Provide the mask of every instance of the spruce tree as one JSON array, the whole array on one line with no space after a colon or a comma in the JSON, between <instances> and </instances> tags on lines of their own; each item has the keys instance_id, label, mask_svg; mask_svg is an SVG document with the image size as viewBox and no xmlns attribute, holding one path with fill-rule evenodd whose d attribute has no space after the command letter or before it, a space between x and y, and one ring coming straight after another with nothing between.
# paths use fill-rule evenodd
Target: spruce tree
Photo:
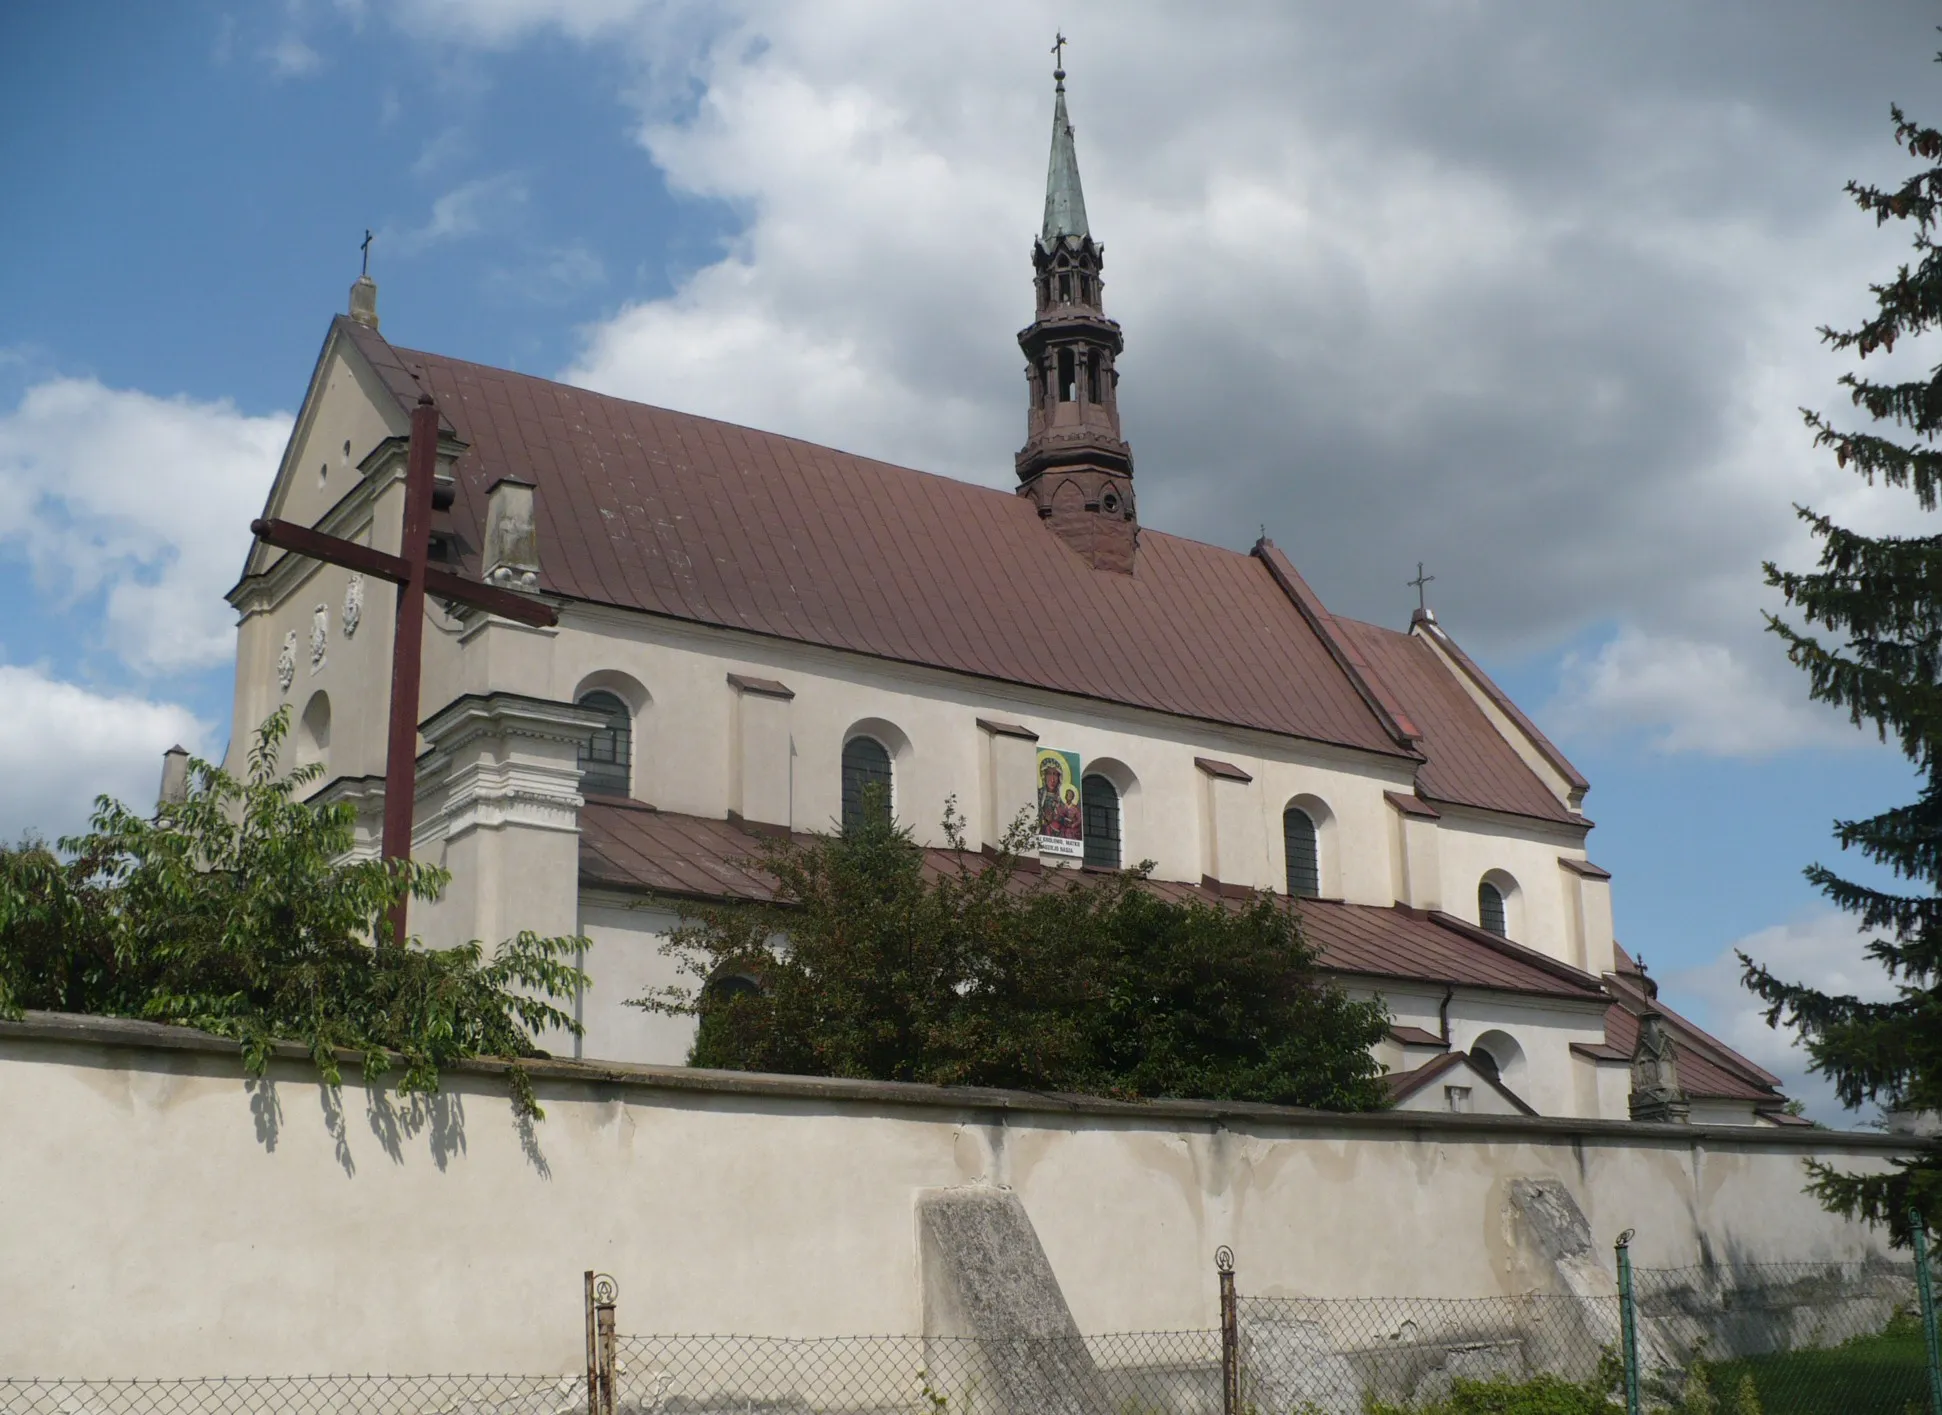
<instances>
[{"instance_id":1,"label":"spruce tree","mask_svg":"<svg viewBox=\"0 0 1942 1415\"><path fill-rule=\"evenodd\" d=\"M1795 508L1821 546L1817 569L1801 574L1766 564L1766 577L1805 625L1767 616L1793 663L1808 672L1812 697L1845 708L1853 722L1895 742L1915 767L1920 789L1915 801L1864 819L1835 822L1836 842L1891 872L1893 888L1873 888L1816 863L1806 877L1874 937L1867 950L1898 985L1895 1000L1869 1003L1780 980L1742 953L1745 984L1768 1004L1767 1021L1798 1029L1816 1072L1830 1078L1843 1105L1942 1112L1942 768L1942 536L1862 535L1805 506ZM1888 281L1872 287L1873 316L1852 330L1821 329L1825 344L1865 360L1942 324L1942 248L1934 238L1942 187L1942 132L1913 122L1892 107L1896 142L1925 167L1891 190L1850 181L1846 191L1878 223L1907 222L1916 256ZM1854 430L1803 409L1814 442L1871 485L1911 492L1924 511L1934 510L1942 480L1942 365L1922 379L1877 381L1848 373L1840 381L1873 430ZM1918 1209L1932 1229L1942 1225L1942 1157L1927 1153L1880 1174L1855 1174L1815 1165L1812 1186L1827 1208L1889 1226L1897 1244L1908 1242L1907 1212Z\"/></svg>"}]
</instances>

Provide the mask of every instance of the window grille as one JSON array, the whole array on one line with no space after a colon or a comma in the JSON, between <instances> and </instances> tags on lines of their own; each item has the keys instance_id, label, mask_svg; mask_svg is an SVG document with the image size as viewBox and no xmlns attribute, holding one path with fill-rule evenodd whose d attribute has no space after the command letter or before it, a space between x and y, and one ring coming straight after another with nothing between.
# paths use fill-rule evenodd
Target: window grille
<instances>
[{"instance_id":1,"label":"window grille","mask_svg":"<svg viewBox=\"0 0 1942 1415\"><path fill-rule=\"evenodd\" d=\"M1289 806L1283 814L1287 893L1296 898L1316 898L1321 892L1318 830L1312 818L1299 807Z\"/></svg>"},{"instance_id":2,"label":"window grille","mask_svg":"<svg viewBox=\"0 0 1942 1415\"><path fill-rule=\"evenodd\" d=\"M1500 936L1507 936L1507 913L1504 895L1497 886L1487 880L1480 883L1478 889L1478 905L1480 926L1485 930Z\"/></svg>"},{"instance_id":3,"label":"window grille","mask_svg":"<svg viewBox=\"0 0 1942 1415\"><path fill-rule=\"evenodd\" d=\"M1121 867L1121 817L1119 793L1113 783L1103 776L1086 775L1082 782L1084 861L1086 866L1113 869Z\"/></svg>"},{"instance_id":4,"label":"window grille","mask_svg":"<svg viewBox=\"0 0 1942 1415\"><path fill-rule=\"evenodd\" d=\"M598 690L583 694L578 706L605 714L608 721L580 748L581 789L583 793L629 796L631 788L631 715L625 703L612 692Z\"/></svg>"},{"instance_id":5,"label":"window grille","mask_svg":"<svg viewBox=\"0 0 1942 1415\"><path fill-rule=\"evenodd\" d=\"M880 788L881 798L877 805L881 817L887 819L891 810L892 768L890 755L886 748L874 738L857 735L844 744L842 756L842 822L846 830L865 821L866 790L873 785Z\"/></svg>"}]
</instances>

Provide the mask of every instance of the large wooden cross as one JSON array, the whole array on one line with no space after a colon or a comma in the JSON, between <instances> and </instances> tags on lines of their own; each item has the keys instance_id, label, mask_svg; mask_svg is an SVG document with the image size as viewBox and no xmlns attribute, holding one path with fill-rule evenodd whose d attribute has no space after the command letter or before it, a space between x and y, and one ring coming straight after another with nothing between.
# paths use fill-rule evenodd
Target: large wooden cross
<instances>
[{"instance_id":1,"label":"large wooden cross","mask_svg":"<svg viewBox=\"0 0 1942 1415\"><path fill-rule=\"evenodd\" d=\"M555 610L531 597L464 578L428 563L439 423L438 411L429 395L422 395L411 416L400 554L395 555L276 518L252 521L253 534L266 544L383 579L398 586L385 779L382 855L386 861L409 861L411 851L424 615L427 594L464 604L532 626L548 626L558 622ZM407 901L401 897L390 912L390 944L402 945L406 939Z\"/></svg>"}]
</instances>

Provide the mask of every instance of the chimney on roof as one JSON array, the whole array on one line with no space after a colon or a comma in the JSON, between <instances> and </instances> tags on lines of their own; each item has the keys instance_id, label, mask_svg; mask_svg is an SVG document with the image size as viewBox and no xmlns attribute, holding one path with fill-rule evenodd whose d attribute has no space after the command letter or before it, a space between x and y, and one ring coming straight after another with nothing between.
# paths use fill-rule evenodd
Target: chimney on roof
<instances>
[{"instance_id":1,"label":"chimney on roof","mask_svg":"<svg viewBox=\"0 0 1942 1415\"><path fill-rule=\"evenodd\" d=\"M539 565L536 530L533 484L510 477L501 477L488 490L484 553L481 561L485 579L490 583L529 590L536 586Z\"/></svg>"},{"instance_id":2,"label":"chimney on roof","mask_svg":"<svg viewBox=\"0 0 1942 1415\"><path fill-rule=\"evenodd\" d=\"M165 751L160 787L158 793L158 807L186 802L188 795L188 774L189 754L186 748L178 744Z\"/></svg>"}]
</instances>

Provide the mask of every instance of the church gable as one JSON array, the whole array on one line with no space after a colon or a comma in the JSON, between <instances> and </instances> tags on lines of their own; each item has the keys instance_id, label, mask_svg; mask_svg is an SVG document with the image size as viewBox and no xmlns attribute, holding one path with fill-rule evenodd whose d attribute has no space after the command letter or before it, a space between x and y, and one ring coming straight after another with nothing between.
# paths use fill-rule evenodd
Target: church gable
<instances>
[{"instance_id":1,"label":"church gable","mask_svg":"<svg viewBox=\"0 0 1942 1415\"><path fill-rule=\"evenodd\" d=\"M408 431L409 410L354 336L358 326L341 316L330 326L262 515L308 526L321 522L330 510L359 487L363 459L388 439L402 437ZM244 579L260 574L283 553L259 541L253 544L244 571Z\"/></svg>"}]
</instances>

